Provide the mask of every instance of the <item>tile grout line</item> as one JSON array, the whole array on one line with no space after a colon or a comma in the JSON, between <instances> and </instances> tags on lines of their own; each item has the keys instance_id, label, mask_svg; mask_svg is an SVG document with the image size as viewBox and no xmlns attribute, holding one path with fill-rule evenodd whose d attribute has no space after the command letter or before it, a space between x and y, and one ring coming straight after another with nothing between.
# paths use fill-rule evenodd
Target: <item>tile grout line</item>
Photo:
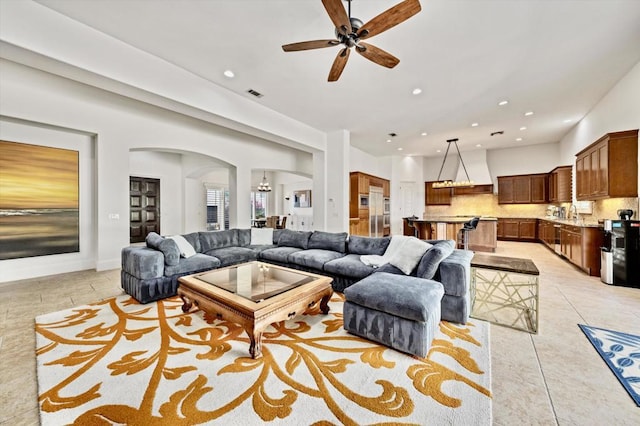
<instances>
[{"instance_id":1,"label":"tile grout line","mask_svg":"<svg viewBox=\"0 0 640 426\"><path fill-rule=\"evenodd\" d=\"M556 425L559 425L558 415L556 411L547 381L544 371L542 367L541 362L535 342L534 335L530 335L529 338L531 341L534 351L539 371L542 376L548 400L552 410Z\"/></svg>"}]
</instances>

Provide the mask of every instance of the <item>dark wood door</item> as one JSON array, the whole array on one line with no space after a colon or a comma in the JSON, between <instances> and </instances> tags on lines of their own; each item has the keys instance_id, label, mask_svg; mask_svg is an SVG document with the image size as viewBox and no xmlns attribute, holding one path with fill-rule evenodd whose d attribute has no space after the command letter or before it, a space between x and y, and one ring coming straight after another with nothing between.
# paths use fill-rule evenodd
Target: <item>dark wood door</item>
<instances>
[{"instance_id":1,"label":"dark wood door","mask_svg":"<svg viewBox=\"0 0 640 426\"><path fill-rule=\"evenodd\" d=\"M130 177L130 193L129 197L130 203L130 243L143 242L149 232L154 232L160 234L160 180L147 178L135 177Z\"/></svg>"}]
</instances>

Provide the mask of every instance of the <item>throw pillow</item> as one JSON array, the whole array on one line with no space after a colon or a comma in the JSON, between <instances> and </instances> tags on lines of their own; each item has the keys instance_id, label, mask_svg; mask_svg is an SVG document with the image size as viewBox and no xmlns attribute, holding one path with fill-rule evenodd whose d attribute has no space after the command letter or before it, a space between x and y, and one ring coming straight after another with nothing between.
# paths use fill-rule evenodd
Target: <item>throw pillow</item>
<instances>
[{"instance_id":1,"label":"throw pillow","mask_svg":"<svg viewBox=\"0 0 640 426\"><path fill-rule=\"evenodd\" d=\"M180 252L176 243L171 239L165 238L154 232L150 232L145 239L147 247L157 250L161 251L164 256L165 264L169 266L175 266L179 264Z\"/></svg>"},{"instance_id":2,"label":"throw pillow","mask_svg":"<svg viewBox=\"0 0 640 426\"><path fill-rule=\"evenodd\" d=\"M452 240L444 240L436 243L430 248L426 252L420 261L417 272L417 276L426 279L433 279L441 262L453 252L456 243Z\"/></svg>"},{"instance_id":3,"label":"throw pillow","mask_svg":"<svg viewBox=\"0 0 640 426\"><path fill-rule=\"evenodd\" d=\"M280 235L278 242L278 246L295 247L300 248L306 250L308 247L308 242L312 232L296 231L284 229Z\"/></svg>"},{"instance_id":4,"label":"throw pillow","mask_svg":"<svg viewBox=\"0 0 640 426\"><path fill-rule=\"evenodd\" d=\"M273 245L273 228L251 228L251 238L250 245Z\"/></svg>"},{"instance_id":5,"label":"throw pillow","mask_svg":"<svg viewBox=\"0 0 640 426\"><path fill-rule=\"evenodd\" d=\"M431 247L431 245L414 237L410 237L403 242L403 244L394 253L389 259L389 263L401 270L404 274L409 275L418 264L426 251ZM393 244L393 237L390 245Z\"/></svg>"},{"instance_id":6,"label":"throw pillow","mask_svg":"<svg viewBox=\"0 0 640 426\"><path fill-rule=\"evenodd\" d=\"M184 258L188 258L195 255L196 251L192 245L181 235L172 236L168 237L173 240L177 244L180 254L180 256Z\"/></svg>"}]
</instances>

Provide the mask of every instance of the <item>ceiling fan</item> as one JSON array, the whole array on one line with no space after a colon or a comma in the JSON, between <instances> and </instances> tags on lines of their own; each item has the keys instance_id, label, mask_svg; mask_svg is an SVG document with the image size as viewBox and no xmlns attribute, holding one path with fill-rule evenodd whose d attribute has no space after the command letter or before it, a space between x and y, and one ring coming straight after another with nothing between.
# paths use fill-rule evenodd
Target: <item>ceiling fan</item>
<instances>
[{"instance_id":1,"label":"ceiling fan","mask_svg":"<svg viewBox=\"0 0 640 426\"><path fill-rule=\"evenodd\" d=\"M384 67L393 68L399 63L399 59L381 49L362 41L379 34L410 18L421 10L420 0L405 0L382 13L364 24L360 19L351 17L351 0L347 0L348 4L348 14L339 0L321 0L335 27L336 39L324 40L315 40L288 44L281 46L285 52L323 48L341 45L345 45L337 55L331 68L328 78L330 82L338 80L347 62L352 46L362 56Z\"/></svg>"}]
</instances>

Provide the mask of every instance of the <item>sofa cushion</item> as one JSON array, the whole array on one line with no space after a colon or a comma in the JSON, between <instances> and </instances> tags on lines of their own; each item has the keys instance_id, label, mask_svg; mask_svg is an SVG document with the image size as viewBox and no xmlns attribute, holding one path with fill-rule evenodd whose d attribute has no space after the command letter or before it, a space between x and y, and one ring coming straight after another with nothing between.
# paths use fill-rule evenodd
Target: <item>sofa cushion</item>
<instances>
[{"instance_id":1,"label":"sofa cushion","mask_svg":"<svg viewBox=\"0 0 640 426\"><path fill-rule=\"evenodd\" d=\"M360 259L360 255L356 254L348 254L345 256L329 261L324 264L324 271L328 272L328 273L356 279L361 279L373 273L376 269L372 266L365 265Z\"/></svg>"},{"instance_id":2,"label":"sofa cushion","mask_svg":"<svg viewBox=\"0 0 640 426\"><path fill-rule=\"evenodd\" d=\"M197 232L192 232L194 233L184 234L182 235L191 245L195 250L198 253L202 253L202 248L200 242L199 233Z\"/></svg>"},{"instance_id":3,"label":"sofa cushion","mask_svg":"<svg viewBox=\"0 0 640 426\"><path fill-rule=\"evenodd\" d=\"M314 231L309 238L308 249L317 249L328 250L341 253L346 253L346 244L347 234L346 232L338 233L333 233L318 231Z\"/></svg>"},{"instance_id":4,"label":"sofa cushion","mask_svg":"<svg viewBox=\"0 0 640 426\"><path fill-rule=\"evenodd\" d=\"M254 246L255 245L269 245L273 244L273 234L274 228L251 228L250 233L251 231L250 238L250 245Z\"/></svg>"},{"instance_id":5,"label":"sofa cushion","mask_svg":"<svg viewBox=\"0 0 640 426\"><path fill-rule=\"evenodd\" d=\"M277 245L280 237L284 229L274 229L273 232L273 242L271 242L275 245Z\"/></svg>"},{"instance_id":6,"label":"sofa cushion","mask_svg":"<svg viewBox=\"0 0 640 426\"><path fill-rule=\"evenodd\" d=\"M237 229L238 239L238 245L242 247L250 246L251 242L251 230L252 228L248 229Z\"/></svg>"},{"instance_id":7,"label":"sofa cushion","mask_svg":"<svg viewBox=\"0 0 640 426\"><path fill-rule=\"evenodd\" d=\"M178 235L167 237L175 241L177 245L180 252L180 256L184 258L188 258L196 254L196 250L182 235Z\"/></svg>"},{"instance_id":8,"label":"sofa cushion","mask_svg":"<svg viewBox=\"0 0 640 426\"><path fill-rule=\"evenodd\" d=\"M122 270L134 277L142 280L162 277L165 266L163 256L158 250L146 247L124 247L121 252Z\"/></svg>"},{"instance_id":9,"label":"sofa cushion","mask_svg":"<svg viewBox=\"0 0 640 426\"><path fill-rule=\"evenodd\" d=\"M415 321L427 321L431 310L434 306L434 301L438 301L435 305L439 306L444 293L442 284L436 281L385 273L374 273L349 287L344 290L344 294L347 301L372 309Z\"/></svg>"},{"instance_id":10,"label":"sofa cushion","mask_svg":"<svg viewBox=\"0 0 640 426\"><path fill-rule=\"evenodd\" d=\"M264 260L277 262L282 264L283 263L288 263L288 258L290 254L297 252L302 251L302 249L295 247L276 247L263 250L264 251L259 252L259 258Z\"/></svg>"},{"instance_id":11,"label":"sofa cushion","mask_svg":"<svg viewBox=\"0 0 640 426\"><path fill-rule=\"evenodd\" d=\"M233 229L229 230L213 231L199 232L200 240L203 254L213 249L228 247L234 247L239 246L238 235L237 229Z\"/></svg>"},{"instance_id":12,"label":"sofa cushion","mask_svg":"<svg viewBox=\"0 0 640 426\"><path fill-rule=\"evenodd\" d=\"M287 257L289 262L303 267L312 268L319 271L323 271L324 264L330 261L344 256L344 254L335 251L318 249L309 249L307 250L299 251L291 254Z\"/></svg>"},{"instance_id":13,"label":"sofa cushion","mask_svg":"<svg viewBox=\"0 0 640 426\"><path fill-rule=\"evenodd\" d=\"M437 272L434 278L443 284L445 291L445 295L456 296L465 296L469 294L470 278L470 264L474 254L471 250L464 250L454 249L453 253L443 260L440 264Z\"/></svg>"},{"instance_id":14,"label":"sofa cushion","mask_svg":"<svg viewBox=\"0 0 640 426\"><path fill-rule=\"evenodd\" d=\"M224 247L207 251L205 254L216 257L220 260L220 266L223 267L231 265L253 261L257 260L257 252L247 247Z\"/></svg>"},{"instance_id":15,"label":"sofa cushion","mask_svg":"<svg viewBox=\"0 0 640 426\"><path fill-rule=\"evenodd\" d=\"M176 243L172 239L165 238L154 232L150 232L145 239L147 247L157 250L162 252L164 256L164 261L166 265L177 265L180 259L180 252L178 247Z\"/></svg>"},{"instance_id":16,"label":"sofa cushion","mask_svg":"<svg viewBox=\"0 0 640 426\"><path fill-rule=\"evenodd\" d=\"M278 246L295 247L306 250L308 247L308 242L312 232L295 231L286 229L281 232L278 242Z\"/></svg>"},{"instance_id":17,"label":"sofa cushion","mask_svg":"<svg viewBox=\"0 0 640 426\"><path fill-rule=\"evenodd\" d=\"M438 242L429 248L422 257L418 265L417 276L426 279L433 279L441 262L452 253L455 247L455 241L451 240L444 240L439 242Z\"/></svg>"},{"instance_id":18,"label":"sofa cushion","mask_svg":"<svg viewBox=\"0 0 640 426\"><path fill-rule=\"evenodd\" d=\"M391 237L372 237L350 236L347 243L348 253L362 255L378 255L382 256L385 252L391 240Z\"/></svg>"},{"instance_id":19,"label":"sofa cushion","mask_svg":"<svg viewBox=\"0 0 640 426\"><path fill-rule=\"evenodd\" d=\"M205 270L218 268L221 263L218 258L199 253L187 258L180 259L179 265L171 266L166 266L164 272L165 276L181 275L190 274Z\"/></svg>"},{"instance_id":20,"label":"sofa cushion","mask_svg":"<svg viewBox=\"0 0 640 426\"><path fill-rule=\"evenodd\" d=\"M407 275L411 274L411 273L418 264L426 251L431 247L431 245L414 237L409 237L403 241L403 243L392 253L387 262L401 270Z\"/></svg>"}]
</instances>

